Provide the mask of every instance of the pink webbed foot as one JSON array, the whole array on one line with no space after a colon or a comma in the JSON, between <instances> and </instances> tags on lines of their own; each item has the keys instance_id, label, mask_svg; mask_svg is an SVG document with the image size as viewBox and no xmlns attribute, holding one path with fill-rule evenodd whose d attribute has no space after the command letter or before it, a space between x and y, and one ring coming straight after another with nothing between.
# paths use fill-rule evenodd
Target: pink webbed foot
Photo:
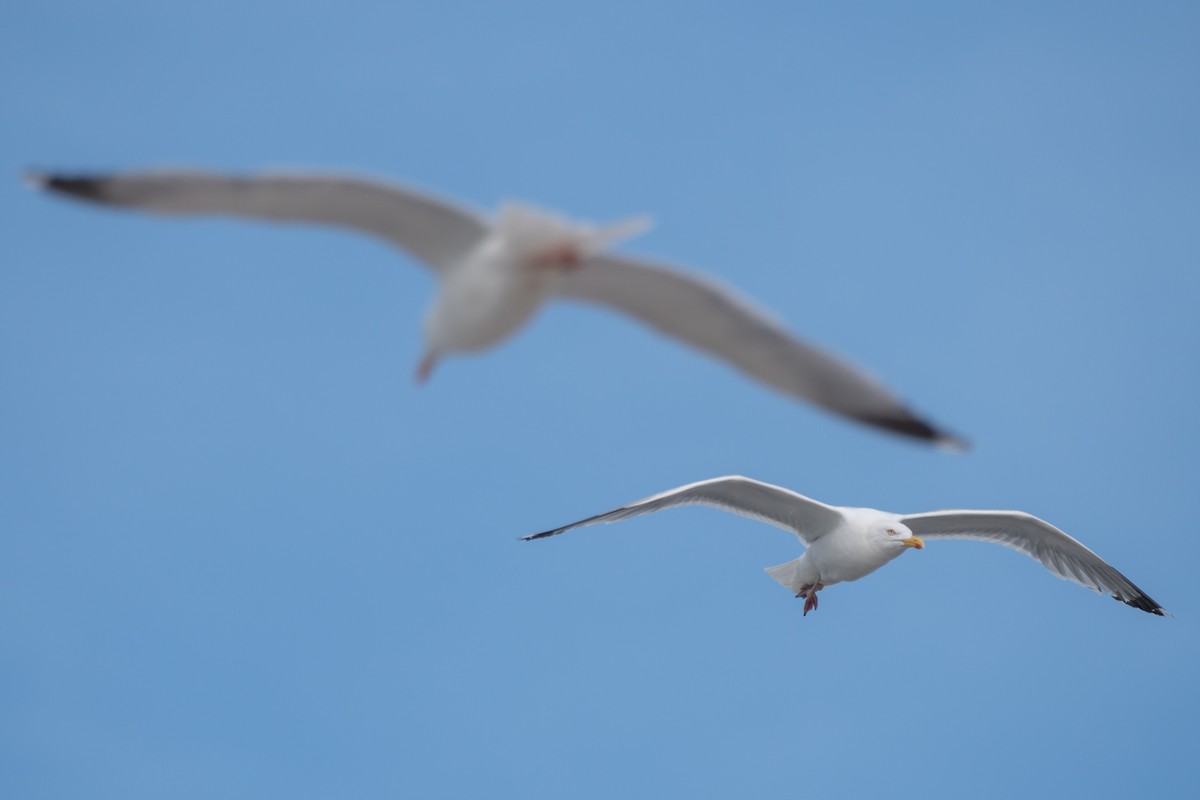
<instances>
[{"instance_id":1,"label":"pink webbed foot","mask_svg":"<svg viewBox=\"0 0 1200 800\"><path fill-rule=\"evenodd\" d=\"M803 612L803 616L806 616L809 611L814 610L818 607L818 594L814 591L809 594L805 600Z\"/></svg>"},{"instance_id":2,"label":"pink webbed foot","mask_svg":"<svg viewBox=\"0 0 1200 800\"><path fill-rule=\"evenodd\" d=\"M819 584L803 584L795 597L805 599L803 611L803 616L806 616L809 611L815 610L819 605L817 593L823 587Z\"/></svg>"}]
</instances>

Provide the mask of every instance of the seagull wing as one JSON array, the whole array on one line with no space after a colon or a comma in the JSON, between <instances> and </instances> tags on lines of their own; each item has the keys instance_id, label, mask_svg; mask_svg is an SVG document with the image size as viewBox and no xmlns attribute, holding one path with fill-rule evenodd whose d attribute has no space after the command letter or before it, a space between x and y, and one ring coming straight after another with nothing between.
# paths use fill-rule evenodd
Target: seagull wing
<instances>
[{"instance_id":1,"label":"seagull wing","mask_svg":"<svg viewBox=\"0 0 1200 800\"><path fill-rule=\"evenodd\" d=\"M108 175L30 174L29 179L34 185L83 200L177 215L222 215L285 222L303 222L345 227L387 239L438 271L463 257L486 233L489 225L475 213L425 193L353 176L280 173L238 176L192 171L151 171Z\"/></svg>"},{"instance_id":2,"label":"seagull wing","mask_svg":"<svg viewBox=\"0 0 1200 800\"><path fill-rule=\"evenodd\" d=\"M551 530L523 537L526 541L557 535L571 529L600 522L609 523L681 505L707 505L759 520L796 534L807 545L840 523L843 517L839 510L784 488L739 476L726 476L698 482L675 488L604 513Z\"/></svg>"},{"instance_id":3,"label":"seagull wing","mask_svg":"<svg viewBox=\"0 0 1200 800\"><path fill-rule=\"evenodd\" d=\"M1141 610L1161 616L1167 612L1118 571L1077 540L1043 520L1023 512L1009 511L945 510L903 516L900 520L922 539L966 539L997 543L1019 551L1035 559L1056 575L1097 591L1108 593L1116 599Z\"/></svg>"},{"instance_id":4,"label":"seagull wing","mask_svg":"<svg viewBox=\"0 0 1200 800\"><path fill-rule=\"evenodd\" d=\"M587 259L581 268L564 276L555 285L554 292L564 298L604 304L636 318L667 335L715 355L745 373L789 395L810 401L828 410L892 432L957 447L966 443L914 414L882 384L849 363L797 338L772 316L718 283L670 267L610 254L602 254Z\"/></svg>"}]
</instances>

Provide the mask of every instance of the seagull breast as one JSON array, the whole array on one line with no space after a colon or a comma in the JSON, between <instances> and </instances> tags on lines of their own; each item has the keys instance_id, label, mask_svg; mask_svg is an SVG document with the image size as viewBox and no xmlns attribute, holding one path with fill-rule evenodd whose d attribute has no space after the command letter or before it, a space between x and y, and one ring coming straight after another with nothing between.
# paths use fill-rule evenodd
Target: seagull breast
<instances>
[{"instance_id":1,"label":"seagull breast","mask_svg":"<svg viewBox=\"0 0 1200 800\"><path fill-rule=\"evenodd\" d=\"M440 351L468 351L484 349L513 334L531 318L566 271L584 268L584 259L599 251L611 240L629 234L630 223L602 228L572 222L555 213L511 203L505 204L485 238L464 258L443 273L440 292L426 320L426 336L431 347Z\"/></svg>"},{"instance_id":2,"label":"seagull breast","mask_svg":"<svg viewBox=\"0 0 1200 800\"><path fill-rule=\"evenodd\" d=\"M857 580L875 571L901 554L904 549L884 546L880 540L869 535L869 531L876 526L883 527L887 521L895 520L896 516L887 514L873 509L842 507L843 519L842 523L829 532L813 541L806 555L811 563L820 571L822 585L828 586L837 583Z\"/></svg>"},{"instance_id":3,"label":"seagull breast","mask_svg":"<svg viewBox=\"0 0 1200 800\"><path fill-rule=\"evenodd\" d=\"M522 260L513 256L499 237L491 235L459 264L452 267L444 274L438 293L426 319L425 332L427 341L432 348L442 352L479 350L495 344L518 330L536 312L549 290L544 276L524 267Z\"/></svg>"}]
</instances>

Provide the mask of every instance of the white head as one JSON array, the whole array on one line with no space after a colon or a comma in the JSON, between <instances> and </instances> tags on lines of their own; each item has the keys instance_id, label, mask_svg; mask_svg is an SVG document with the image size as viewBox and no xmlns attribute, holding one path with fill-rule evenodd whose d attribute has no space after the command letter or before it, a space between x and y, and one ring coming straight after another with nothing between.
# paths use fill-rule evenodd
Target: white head
<instances>
[{"instance_id":1,"label":"white head","mask_svg":"<svg viewBox=\"0 0 1200 800\"><path fill-rule=\"evenodd\" d=\"M910 528L898 521L883 521L872 528L872 537L896 556L908 548L924 549L924 541L913 534Z\"/></svg>"}]
</instances>

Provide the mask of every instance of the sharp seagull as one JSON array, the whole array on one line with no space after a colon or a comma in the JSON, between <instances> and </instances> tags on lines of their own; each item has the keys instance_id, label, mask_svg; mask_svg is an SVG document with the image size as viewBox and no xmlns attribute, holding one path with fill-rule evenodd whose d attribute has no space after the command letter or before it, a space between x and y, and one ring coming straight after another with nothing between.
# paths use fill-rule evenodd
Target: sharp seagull
<instances>
[{"instance_id":1,"label":"sharp seagull","mask_svg":"<svg viewBox=\"0 0 1200 800\"><path fill-rule=\"evenodd\" d=\"M522 538L527 541L553 536L581 526L613 522L681 505L707 505L753 518L794 533L807 548L800 558L764 570L775 580L804 601L804 615L818 607L818 592L834 584L859 580L911 549L924 549L926 540L969 539L1002 544L1032 557L1057 576L1110 596L1141 611L1163 616L1167 611L1109 564L1077 540L1037 517L1018 511L946 510L909 514L898 514L866 508L831 506L774 485L739 476L726 476L685 485L564 526Z\"/></svg>"},{"instance_id":2,"label":"sharp seagull","mask_svg":"<svg viewBox=\"0 0 1200 800\"><path fill-rule=\"evenodd\" d=\"M650 227L648 218L634 218L603 227L571 221L555 213L513 203L503 204L494 220L416 189L346 175L271 173L243 176L194 171L149 171L113 174L29 173L34 186L82 200L172 215L221 215L282 222L314 223L348 228L386 239L432 269L441 285L424 323L426 348L416 372L419 381L427 378L442 355L485 349L515 333L550 297L602 304L631 316L666 335L703 350L773 388L859 422L895 433L961 450L966 442L917 416L877 380L847 362L792 335L779 321L719 283L664 265L608 252L607 248Z\"/></svg>"}]
</instances>

